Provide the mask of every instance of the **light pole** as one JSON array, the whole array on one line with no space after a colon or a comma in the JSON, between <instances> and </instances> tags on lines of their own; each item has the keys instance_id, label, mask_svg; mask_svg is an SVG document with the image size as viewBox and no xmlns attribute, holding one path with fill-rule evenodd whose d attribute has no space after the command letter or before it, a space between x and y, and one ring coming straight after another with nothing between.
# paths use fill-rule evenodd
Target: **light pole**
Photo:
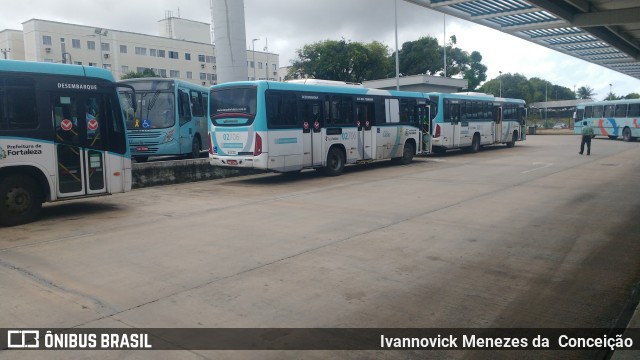
<instances>
[{"instance_id":1,"label":"light pole","mask_svg":"<svg viewBox=\"0 0 640 360\"><path fill-rule=\"evenodd\" d=\"M502 71L499 71L499 97L502 97Z\"/></svg>"},{"instance_id":2,"label":"light pole","mask_svg":"<svg viewBox=\"0 0 640 360\"><path fill-rule=\"evenodd\" d=\"M252 40L252 59L254 71L253 72L254 74L253 79L255 82L256 78L256 73L255 54L255 41L261 40L259 38L255 38L253 39Z\"/></svg>"},{"instance_id":3,"label":"light pole","mask_svg":"<svg viewBox=\"0 0 640 360\"><path fill-rule=\"evenodd\" d=\"M268 55L269 57L268 50L268 38L265 38L265 45L264 50L266 54L266 62L265 66L266 70L266 79L267 81L269 80L269 76L268 59Z\"/></svg>"},{"instance_id":4,"label":"light pole","mask_svg":"<svg viewBox=\"0 0 640 360\"><path fill-rule=\"evenodd\" d=\"M612 84L609 84L610 88L609 100L613 100L613 99L612 96L613 98L612 88Z\"/></svg>"},{"instance_id":5,"label":"light pole","mask_svg":"<svg viewBox=\"0 0 640 360\"><path fill-rule=\"evenodd\" d=\"M398 92L400 87L399 80L399 64L398 43L398 26L397 5L397 0L394 1L395 23L395 59L396 81L396 89Z\"/></svg>"},{"instance_id":6,"label":"light pole","mask_svg":"<svg viewBox=\"0 0 640 360\"><path fill-rule=\"evenodd\" d=\"M94 31L95 34L98 35L99 39L99 45L98 45L100 50L99 53L101 68L104 68L103 56L102 49L102 42L101 40L102 36L107 36L108 32L108 30L104 30L101 28L96 28Z\"/></svg>"}]
</instances>

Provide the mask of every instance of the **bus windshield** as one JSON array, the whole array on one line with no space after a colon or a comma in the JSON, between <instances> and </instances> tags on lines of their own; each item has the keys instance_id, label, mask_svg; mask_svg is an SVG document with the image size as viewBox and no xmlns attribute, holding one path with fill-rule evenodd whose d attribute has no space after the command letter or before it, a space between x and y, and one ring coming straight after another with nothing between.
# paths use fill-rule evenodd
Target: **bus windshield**
<instances>
[{"instance_id":1,"label":"bus windshield","mask_svg":"<svg viewBox=\"0 0 640 360\"><path fill-rule=\"evenodd\" d=\"M211 106L211 118L214 124L220 126L229 125L231 126L238 125L238 122L228 118L244 118L252 122L256 115L257 91L256 87L239 87L237 88L231 88L216 90L212 91L210 98ZM250 123L243 123L247 125Z\"/></svg>"},{"instance_id":2,"label":"bus windshield","mask_svg":"<svg viewBox=\"0 0 640 360\"><path fill-rule=\"evenodd\" d=\"M124 107L125 114L127 114L127 129L132 130L156 129L173 127L176 119L174 103L174 94L170 92L150 91L136 91L137 111L134 111L129 101L121 101ZM127 93L125 90L121 92Z\"/></svg>"}]
</instances>

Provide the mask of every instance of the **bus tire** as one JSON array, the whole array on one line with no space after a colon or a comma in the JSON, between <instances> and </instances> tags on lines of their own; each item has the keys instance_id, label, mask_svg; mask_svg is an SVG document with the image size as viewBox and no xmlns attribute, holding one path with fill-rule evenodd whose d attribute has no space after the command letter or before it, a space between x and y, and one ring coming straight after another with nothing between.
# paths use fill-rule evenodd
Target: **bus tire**
<instances>
[{"instance_id":1,"label":"bus tire","mask_svg":"<svg viewBox=\"0 0 640 360\"><path fill-rule=\"evenodd\" d=\"M404 146L403 151L402 157L400 158L399 159L399 163L403 165L407 165L411 163L415 154L415 150L413 145L412 143L407 141Z\"/></svg>"},{"instance_id":2,"label":"bus tire","mask_svg":"<svg viewBox=\"0 0 640 360\"><path fill-rule=\"evenodd\" d=\"M475 133L473 138L471 148L470 146L469 150L471 153L475 153L479 152L480 148L480 138L479 134Z\"/></svg>"},{"instance_id":3,"label":"bus tire","mask_svg":"<svg viewBox=\"0 0 640 360\"><path fill-rule=\"evenodd\" d=\"M325 175L330 176L339 176L343 172L345 164L345 155L338 147L334 146L329 151L327 157L326 165L324 169Z\"/></svg>"},{"instance_id":4,"label":"bus tire","mask_svg":"<svg viewBox=\"0 0 640 360\"><path fill-rule=\"evenodd\" d=\"M626 127L623 129L622 138L623 136L623 141L628 142L632 141L631 131L630 128Z\"/></svg>"},{"instance_id":5,"label":"bus tire","mask_svg":"<svg viewBox=\"0 0 640 360\"><path fill-rule=\"evenodd\" d=\"M22 224L33 221L37 216L42 206L43 198L43 193L37 182L30 176L19 174L7 176L0 184L0 225L7 226L13 226Z\"/></svg>"},{"instance_id":6,"label":"bus tire","mask_svg":"<svg viewBox=\"0 0 640 360\"><path fill-rule=\"evenodd\" d=\"M192 141L192 146L191 153L187 156L191 159L195 159L199 158L201 150L201 146L199 138L195 137L194 137Z\"/></svg>"},{"instance_id":7,"label":"bus tire","mask_svg":"<svg viewBox=\"0 0 640 360\"><path fill-rule=\"evenodd\" d=\"M509 148L513 148L515 146L517 139L517 132L513 131L515 132L512 135L512 139L511 141L506 143L506 147Z\"/></svg>"}]
</instances>

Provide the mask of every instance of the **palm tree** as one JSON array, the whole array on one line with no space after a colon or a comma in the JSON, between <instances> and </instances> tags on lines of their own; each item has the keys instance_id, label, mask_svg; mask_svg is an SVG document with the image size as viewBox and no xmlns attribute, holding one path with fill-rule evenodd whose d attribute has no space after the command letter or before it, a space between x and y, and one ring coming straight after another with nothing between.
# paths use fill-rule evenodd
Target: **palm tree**
<instances>
[{"instance_id":1,"label":"palm tree","mask_svg":"<svg viewBox=\"0 0 640 360\"><path fill-rule=\"evenodd\" d=\"M591 87L587 86L583 86L578 89L577 94L578 98L581 99L591 99L596 95L597 95Z\"/></svg>"}]
</instances>

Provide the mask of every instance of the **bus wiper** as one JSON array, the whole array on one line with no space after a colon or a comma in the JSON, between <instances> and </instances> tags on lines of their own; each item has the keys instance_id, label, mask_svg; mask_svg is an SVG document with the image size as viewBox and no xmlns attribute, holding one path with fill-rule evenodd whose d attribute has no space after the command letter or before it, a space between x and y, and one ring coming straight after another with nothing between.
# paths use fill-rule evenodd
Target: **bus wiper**
<instances>
[{"instance_id":1,"label":"bus wiper","mask_svg":"<svg viewBox=\"0 0 640 360\"><path fill-rule=\"evenodd\" d=\"M160 91L156 91L153 96L153 97L149 102L148 109L146 110L151 110L154 106L157 99L159 97Z\"/></svg>"}]
</instances>

